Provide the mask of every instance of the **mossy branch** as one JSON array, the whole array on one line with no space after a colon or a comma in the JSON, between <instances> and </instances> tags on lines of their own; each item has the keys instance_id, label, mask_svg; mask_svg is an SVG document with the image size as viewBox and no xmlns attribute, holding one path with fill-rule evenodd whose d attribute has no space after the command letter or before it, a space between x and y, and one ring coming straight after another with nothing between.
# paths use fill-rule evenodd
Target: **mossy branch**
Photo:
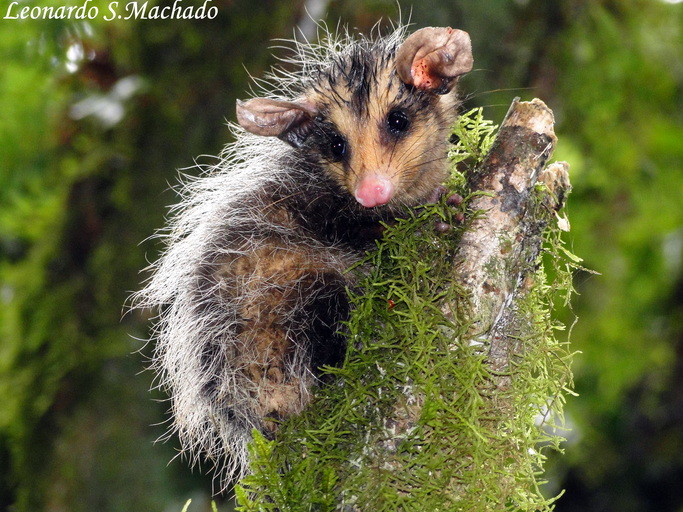
<instances>
[{"instance_id":1,"label":"mossy branch","mask_svg":"<svg viewBox=\"0 0 683 512\"><path fill-rule=\"evenodd\" d=\"M507 326L511 302L534 284L525 280L532 277L538 265L537 261L544 240L543 233L563 205L570 188L567 163L556 163L546 169L545 165L553 151L557 140L553 130L554 122L552 111L539 99L528 102L514 101L501 127L495 142L482 163L469 178L469 186L480 193L471 201L470 208L486 213L476 220L461 240L459 256L461 263L455 268L456 278L471 294L473 318L477 318L476 329L491 342L491 363L500 371L509 365ZM540 204L536 184L546 184L546 193Z\"/></svg>"},{"instance_id":2,"label":"mossy branch","mask_svg":"<svg viewBox=\"0 0 683 512\"><path fill-rule=\"evenodd\" d=\"M282 424L277 440L269 442L257 434L252 447L253 473L236 488L241 510L447 511L500 510L549 510L555 498L545 498L540 491L545 446L560 448L555 422L561 424L564 396L571 391L570 353L554 334L562 327L550 317L557 293L571 293L571 272L577 261L562 248L558 215L569 189L566 163L544 167L555 145L552 114L541 101L514 102L489 152L494 129L477 111L462 117L454 133L459 140L452 157L460 165L449 184L466 198L458 207L449 206L446 199L413 212L388 230L383 240L360 268L365 272L352 298L354 309L347 327L350 345L344 366L328 369L330 379L303 414Z\"/></svg>"}]
</instances>

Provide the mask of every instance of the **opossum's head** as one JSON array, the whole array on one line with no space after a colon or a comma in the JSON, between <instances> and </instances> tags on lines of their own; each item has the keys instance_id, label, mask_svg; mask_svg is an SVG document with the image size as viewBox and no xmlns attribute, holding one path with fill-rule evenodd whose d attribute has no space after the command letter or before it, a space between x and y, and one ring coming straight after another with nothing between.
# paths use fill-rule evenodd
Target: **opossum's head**
<instances>
[{"instance_id":1,"label":"opossum's head","mask_svg":"<svg viewBox=\"0 0 683 512\"><path fill-rule=\"evenodd\" d=\"M472 69L471 41L467 33L449 28L425 28L416 32L399 44L393 40L365 41L356 43L333 55L328 63L310 71L309 82L298 97L290 101L256 98L237 104L238 121L247 131L264 136L277 136L321 164L325 172L341 187L346 190L362 205L367 208L390 204L416 204L428 198L445 177L445 167L447 131L456 116L456 96L453 90L458 77Z\"/></svg>"}]
</instances>

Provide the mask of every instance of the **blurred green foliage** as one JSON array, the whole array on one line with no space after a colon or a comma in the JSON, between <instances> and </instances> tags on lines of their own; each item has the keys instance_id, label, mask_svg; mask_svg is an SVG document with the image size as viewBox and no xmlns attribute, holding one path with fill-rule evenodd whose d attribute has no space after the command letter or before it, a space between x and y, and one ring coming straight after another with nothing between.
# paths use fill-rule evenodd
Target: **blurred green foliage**
<instances>
[{"instance_id":1,"label":"blurred green foliage","mask_svg":"<svg viewBox=\"0 0 683 512\"><path fill-rule=\"evenodd\" d=\"M273 61L268 50L273 38L292 37L294 25L304 18L304 1L212 0L220 12L216 20L0 20L0 486L0 509L141 510L181 509L192 489L210 489L210 483L192 478L181 460L167 467L174 445L150 445L163 431L165 403L155 403L148 391L152 377L144 369L144 343L128 336L146 337L147 318L121 314L126 297L146 277L140 271L159 248L149 236L162 225L165 208L176 200L168 185L176 182L176 169L193 166L193 157L218 154L229 137L224 120L233 118L234 99L246 95L250 75L259 76ZM600 276L578 273L575 284L580 294L565 321L580 317L572 332L573 348L582 351L573 368L580 397L569 401L567 410L576 427L565 457L556 462L555 485L568 488L556 510L679 511L683 505L683 494L676 490L683 475L683 287L683 4L656 0L463 0L456 2L425 0L411 10L416 26L450 24L471 32L476 69L461 81L468 106L485 105L485 116L499 123L513 96L540 97L555 111L559 141L555 158L569 160L574 191L568 205L572 230L567 242ZM382 16L397 16L394 1L339 0L328 4L328 25L336 27L338 19L365 32ZM45 0L27 5L81 5L70 0ZM401 2L404 20L412 8L408 2Z\"/></svg>"}]
</instances>

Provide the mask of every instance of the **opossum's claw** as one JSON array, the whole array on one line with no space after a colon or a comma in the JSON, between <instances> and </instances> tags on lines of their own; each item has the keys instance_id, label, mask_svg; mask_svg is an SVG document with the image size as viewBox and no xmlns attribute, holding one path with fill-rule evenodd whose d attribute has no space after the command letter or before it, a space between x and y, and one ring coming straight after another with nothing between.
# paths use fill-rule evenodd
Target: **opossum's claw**
<instances>
[{"instance_id":1,"label":"opossum's claw","mask_svg":"<svg viewBox=\"0 0 683 512\"><path fill-rule=\"evenodd\" d=\"M441 200L444 196L449 195L446 199L446 205L452 207L456 208L462 204L463 198L460 194L456 193L450 194L448 188L442 185L438 187L433 191L429 202L435 203ZM435 228L437 232L442 233L449 232L453 224L440 220L435 222ZM452 217L453 223L458 224L462 223L464 220L464 214L458 210Z\"/></svg>"},{"instance_id":2,"label":"opossum's claw","mask_svg":"<svg viewBox=\"0 0 683 512\"><path fill-rule=\"evenodd\" d=\"M448 188L442 185L440 185L433 190L427 202L430 203L436 203L448 192Z\"/></svg>"},{"instance_id":3,"label":"opossum's claw","mask_svg":"<svg viewBox=\"0 0 683 512\"><path fill-rule=\"evenodd\" d=\"M447 205L455 207L459 206L463 202L463 198L460 194L454 193L447 198L446 203Z\"/></svg>"},{"instance_id":4,"label":"opossum's claw","mask_svg":"<svg viewBox=\"0 0 683 512\"><path fill-rule=\"evenodd\" d=\"M428 203L437 203L444 196L449 193L449 189L441 184L440 186L436 187L429 197ZM446 200L446 205L457 207L463 202L463 198L460 194L454 193L450 194Z\"/></svg>"}]
</instances>

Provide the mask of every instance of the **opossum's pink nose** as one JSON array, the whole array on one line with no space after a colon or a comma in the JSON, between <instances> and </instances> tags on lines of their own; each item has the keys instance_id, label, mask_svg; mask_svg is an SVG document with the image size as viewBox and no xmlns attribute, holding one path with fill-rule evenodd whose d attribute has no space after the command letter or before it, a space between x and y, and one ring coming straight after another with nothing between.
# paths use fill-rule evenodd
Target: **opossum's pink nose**
<instances>
[{"instance_id":1,"label":"opossum's pink nose","mask_svg":"<svg viewBox=\"0 0 683 512\"><path fill-rule=\"evenodd\" d=\"M394 186L390 179L382 175L371 175L363 178L355 189L355 196L358 202L362 205L369 208L385 204L392 198L394 191Z\"/></svg>"}]
</instances>

